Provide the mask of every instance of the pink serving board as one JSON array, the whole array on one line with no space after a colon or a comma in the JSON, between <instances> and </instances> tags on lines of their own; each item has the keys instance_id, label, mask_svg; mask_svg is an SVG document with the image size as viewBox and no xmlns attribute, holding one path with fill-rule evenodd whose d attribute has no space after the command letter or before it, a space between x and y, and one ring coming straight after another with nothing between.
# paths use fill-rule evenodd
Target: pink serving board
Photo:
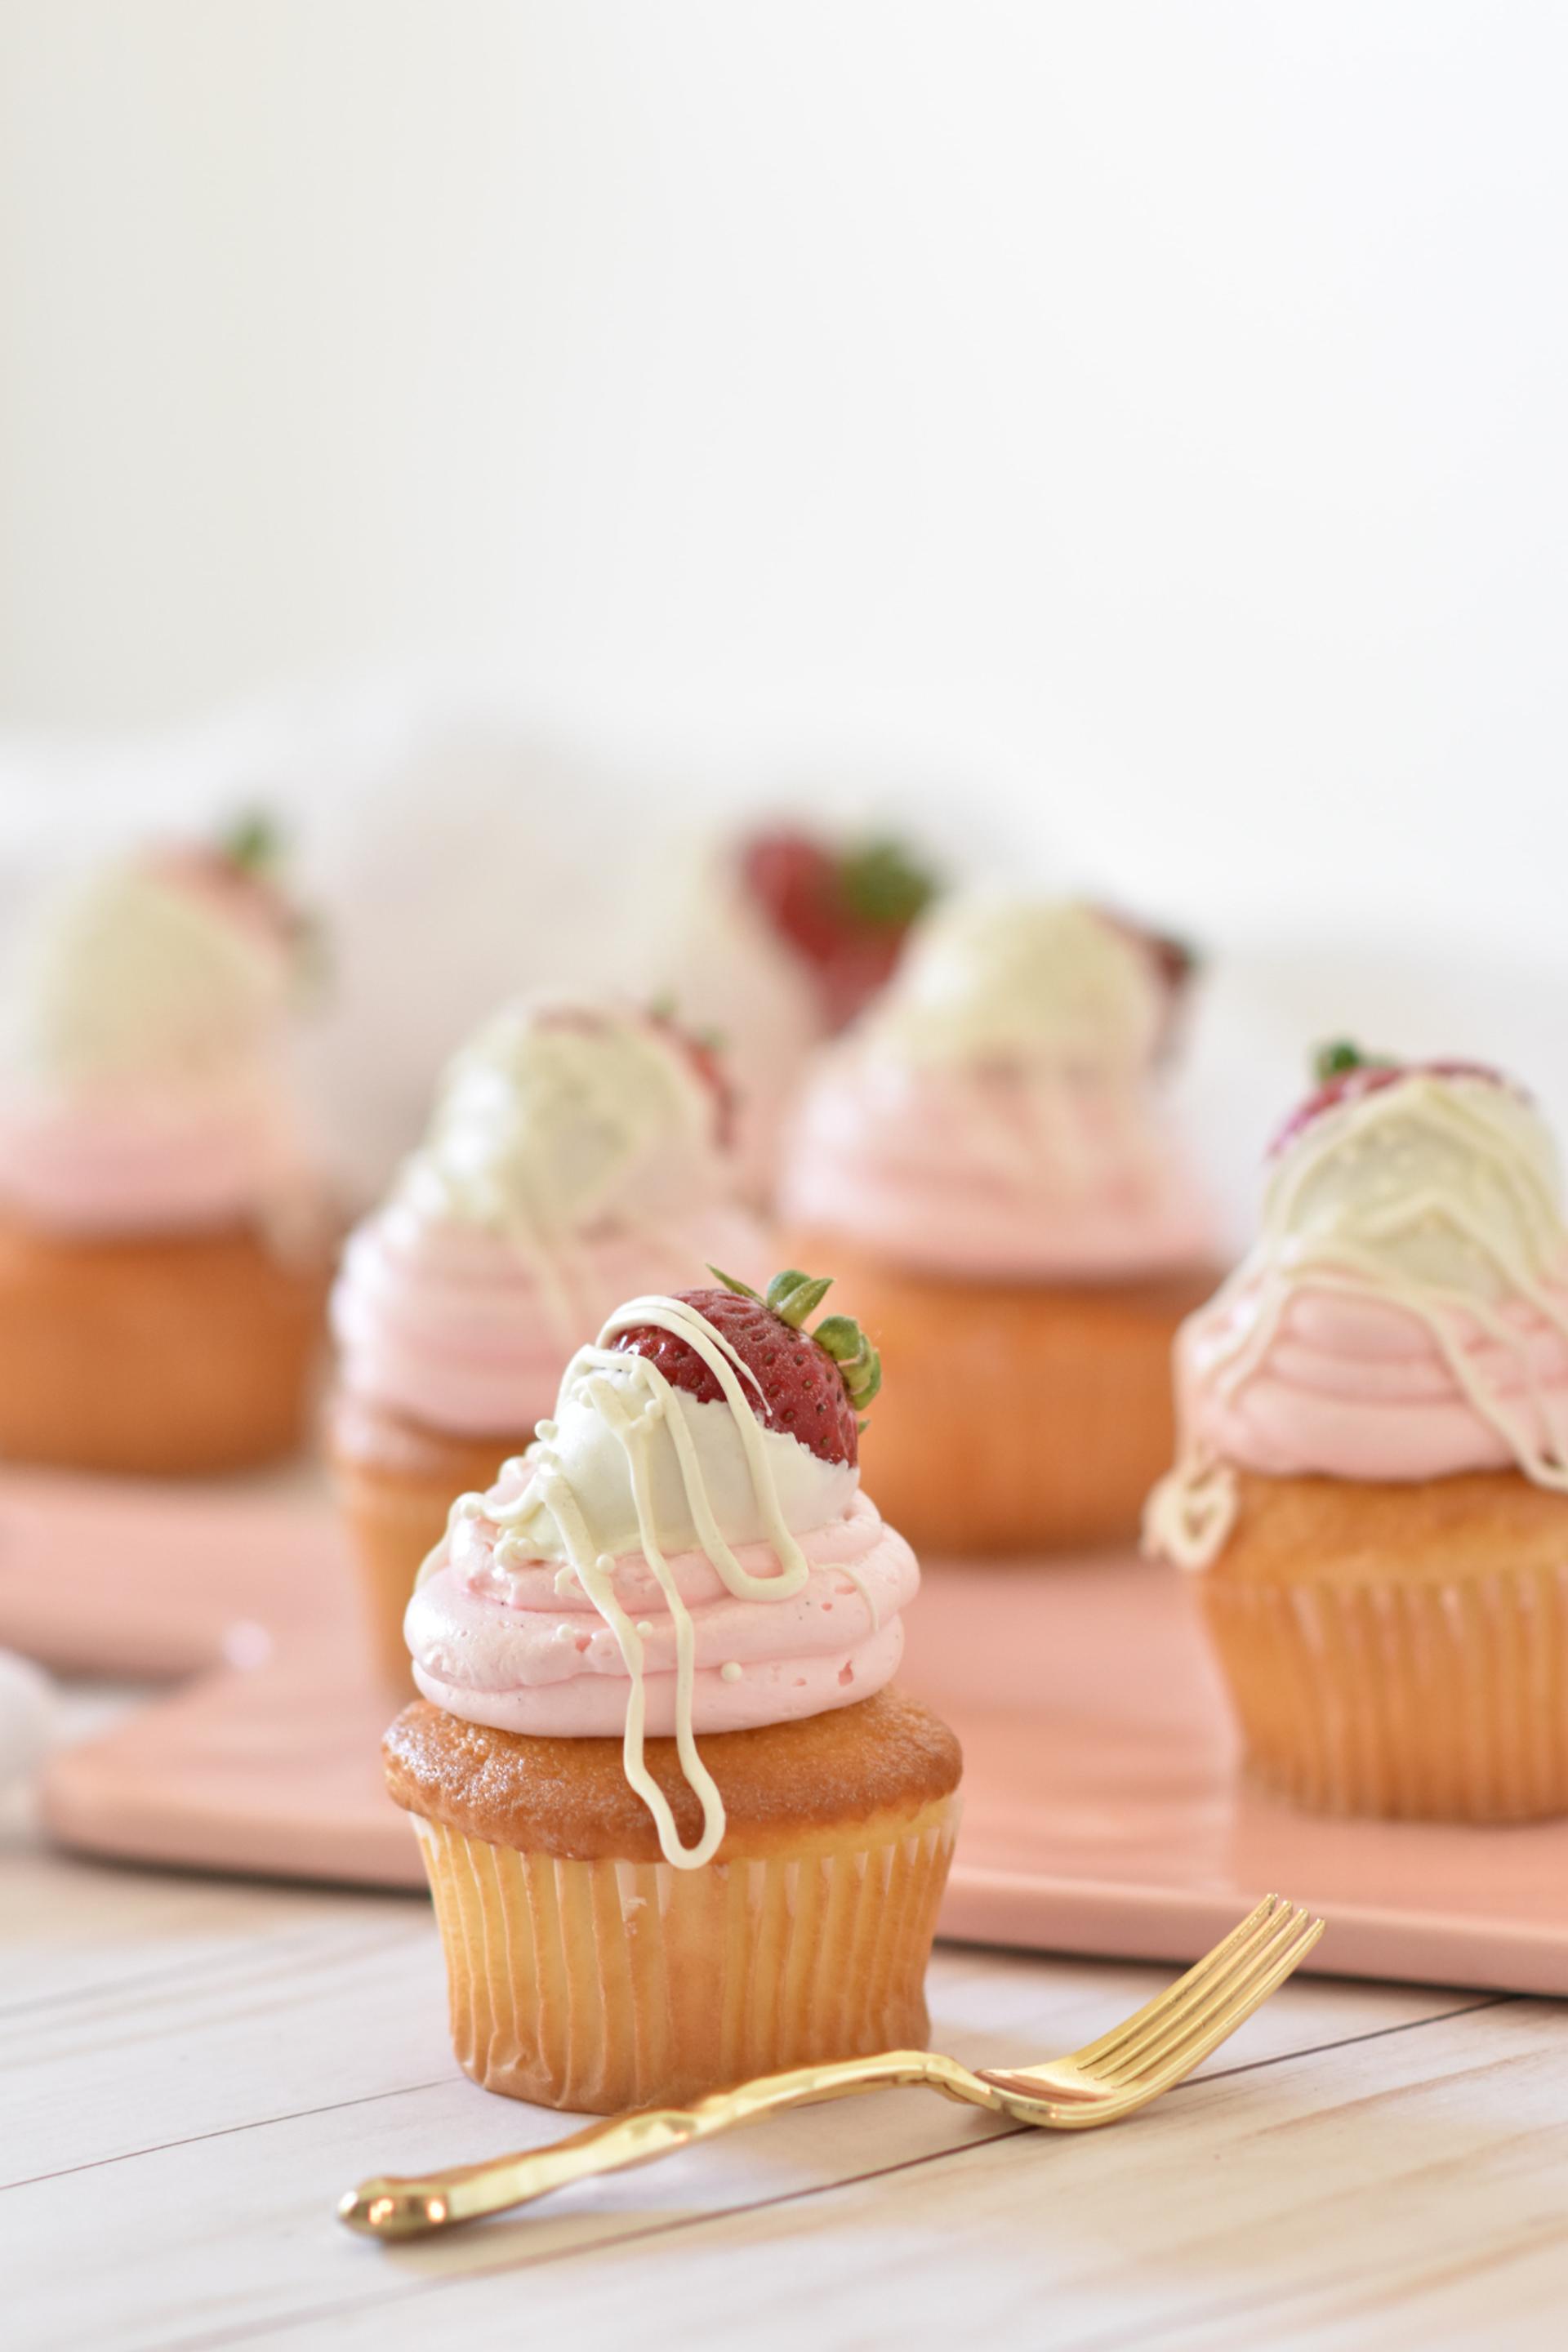
<instances>
[{"instance_id":1,"label":"pink serving board","mask_svg":"<svg viewBox=\"0 0 1568 2352\"><path fill-rule=\"evenodd\" d=\"M1315 1961L1328 1972L1568 1994L1568 1822L1501 1830L1324 1821L1296 1814L1237 1783L1229 1726L1186 1589L1176 1574L1124 1559L1067 1564L933 1564L910 1619L904 1680L952 1719L966 1748L964 1822L942 1923L947 1936L1046 1950L1164 1959L1194 1958L1270 1887L1321 1910L1331 1923ZM270 1664L209 1675L93 1742L58 1755L44 1779L45 1818L59 1839L91 1851L154 1862L395 1886L417 1886L421 1874L408 1824L381 1790L374 1743L395 1704L343 1673L352 1644L290 1634Z\"/></svg>"},{"instance_id":2,"label":"pink serving board","mask_svg":"<svg viewBox=\"0 0 1568 2352\"><path fill-rule=\"evenodd\" d=\"M188 1483L95 1476L0 1465L0 1646L17 1650L58 1672L136 1681L179 1679L214 1665L238 1646L254 1651L251 1629L283 1630L323 1642L353 1641L354 1604L342 1538L318 1488L303 1472Z\"/></svg>"}]
</instances>

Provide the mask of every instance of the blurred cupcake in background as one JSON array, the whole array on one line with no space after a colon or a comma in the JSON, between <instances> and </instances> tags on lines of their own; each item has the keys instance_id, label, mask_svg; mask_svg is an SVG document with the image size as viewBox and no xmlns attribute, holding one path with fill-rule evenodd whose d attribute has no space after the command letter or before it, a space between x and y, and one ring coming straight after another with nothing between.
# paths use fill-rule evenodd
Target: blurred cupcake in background
<instances>
[{"instance_id":1,"label":"blurred cupcake in background","mask_svg":"<svg viewBox=\"0 0 1568 2352\"><path fill-rule=\"evenodd\" d=\"M910 927L938 894L932 872L896 841L878 837L845 846L797 827L777 827L746 837L702 870L679 941L666 960L665 980L686 1016L709 1023L722 1035L737 1095L736 1149L748 1192L760 1202L771 1202L777 1192L779 1144L806 1063L816 1047L851 1024L885 988L898 965Z\"/></svg>"},{"instance_id":2,"label":"blurred cupcake in background","mask_svg":"<svg viewBox=\"0 0 1568 2352\"><path fill-rule=\"evenodd\" d=\"M1186 950L1091 905L971 898L949 901L922 922L889 993L816 1066L786 1160L783 1206L790 1255L829 1266L893 1376L870 1443L869 1472L891 1515L925 1549L997 1552L1094 1545L1135 1537L1142 1500L1173 1441L1167 1354L1180 1319L1213 1286L1210 1221L1168 1123L1163 1080L1179 1031L1192 968Z\"/></svg>"},{"instance_id":3,"label":"blurred cupcake in background","mask_svg":"<svg viewBox=\"0 0 1568 2352\"><path fill-rule=\"evenodd\" d=\"M1231 1277L1182 1331L1176 1359L1182 1443L1176 1467L1150 1498L1149 1549L1194 1573L1197 1592L1239 1719L1250 1769L1268 1788L1321 1811L1492 1822L1568 1812L1568 1240L1554 1145L1527 1095L1494 1070L1463 1063L1388 1064L1338 1045L1321 1059L1319 1085L1272 1145L1258 1241Z\"/></svg>"},{"instance_id":4,"label":"blurred cupcake in background","mask_svg":"<svg viewBox=\"0 0 1568 2352\"><path fill-rule=\"evenodd\" d=\"M710 1259L753 1276L768 1254L760 1224L738 1201L728 1084L715 1050L660 1013L611 1001L524 1001L501 1012L455 1057L440 1085L426 1139L403 1168L384 1204L351 1235L332 1301L339 1372L329 1414L329 1442L341 1497L359 1559L375 1661L383 1675L406 1682L402 1619L419 1566L444 1532L454 1496L491 1485L501 1460L521 1452L554 1401L562 1371L582 1337L626 1296L703 1280Z\"/></svg>"},{"instance_id":5,"label":"blurred cupcake in background","mask_svg":"<svg viewBox=\"0 0 1568 2352\"><path fill-rule=\"evenodd\" d=\"M288 1036L314 964L314 935L282 887L277 843L264 822L248 820L218 845L161 848L97 873L44 904L23 941L9 1003L0 1100L0 1453L15 1460L112 1472L186 1475L250 1466L287 1454L302 1438L319 1354L331 1249L331 1205L303 1138L287 1061Z\"/></svg>"}]
</instances>

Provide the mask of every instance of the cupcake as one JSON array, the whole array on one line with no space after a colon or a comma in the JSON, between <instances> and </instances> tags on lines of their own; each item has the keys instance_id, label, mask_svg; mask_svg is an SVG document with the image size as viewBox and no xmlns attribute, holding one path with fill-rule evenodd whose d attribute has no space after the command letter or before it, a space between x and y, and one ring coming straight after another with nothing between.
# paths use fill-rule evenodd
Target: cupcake
<instances>
[{"instance_id":1,"label":"cupcake","mask_svg":"<svg viewBox=\"0 0 1568 2352\"><path fill-rule=\"evenodd\" d=\"M803 1328L829 1285L790 1272L760 1297L739 1282L626 1303L567 1366L555 1414L486 1494L461 1496L406 1613L419 1699L398 1717L384 1743L388 1784L418 1829L446 1952L455 2050L465 2070L487 2088L547 2105L599 2112L683 2101L756 2074L925 2042L923 1979L956 1822L958 1745L937 1717L891 1686L919 1576L913 1554L858 1489L857 1417L879 1379L875 1355L847 1317Z\"/></svg>"},{"instance_id":2,"label":"cupcake","mask_svg":"<svg viewBox=\"0 0 1568 2352\"><path fill-rule=\"evenodd\" d=\"M1268 1789L1320 1811L1487 1822L1526 1820L1568 1811L1568 1249L1555 1150L1529 1097L1493 1070L1460 1063L1393 1064L1334 1047L1321 1066L1323 1080L1271 1148L1259 1240L1232 1276L1183 1329L1176 1354L1181 1445L1176 1466L1152 1495L1146 1522L1149 1549L1192 1572L1254 1776Z\"/></svg>"},{"instance_id":3,"label":"cupcake","mask_svg":"<svg viewBox=\"0 0 1568 2352\"><path fill-rule=\"evenodd\" d=\"M842 1031L882 992L897 966L911 925L937 894L933 876L896 841L879 837L845 846L793 826L765 829L743 839L701 873L682 937L668 958L665 975L684 1012L721 1028L737 1091L737 1149L748 1191L759 1202L771 1202L776 1188L780 1137L810 1055L820 1044Z\"/></svg>"},{"instance_id":4,"label":"cupcake","mask_svg":"<svg viewBox=\"0 0 1568 2352\"><path fill-rule=\"evenodd\" d=\"M489 1487L502 1459L520 1453L554 1401L562 1372L582 1336L627 1294L701 1280L711 1257L759 1275L766 1255L759 1227L736 1202L725 1080L712 1050L660 1015L613 1003L538 1001L516 1004L493 1018L455 1059L440 1086L427 1137L399 1174L386 1202L351 1235L331 1303L339 1372L328 1415L330 1454L358 1563L377 1670L407 1686L401 1622L418 1567L444 1532L453 1494Z\"/></svg>"},{"instance_id":5,"label":"cupcake","mask_svg":"<svg viewBox=\"0 0 1568 2352\"><path fill-rule=\"evenodd\" d=\"M1167 1124L1161 1087L1188 978L1184 951L1086 904L951 900L918 930L896 981L877 1007L821 1060L787 1156L783 1207L792 1253L830 1265L895 1376L870 1442L869 1471L890 1514L923 1549L986 1553L1092 1545L1135 1538L1142 1498L1171 1452L1168 1349L1180 1319L1211 1287L1209 1223Z\"/></svg>"},{"instance_id":6,"label":"cupcake","mask_svg":"<svg viewBox=\"0 0 1568 2352\"><path fill-rule=\"evenodd\" d=\"M10 1003L0 1091L0 1454L18 1461L110 1472L187 1475L247 1467L289 1454L301 1440L321 1347L331 1255L327 1194L305 1149L284 1055L309 957L306 929L279 887L272 836L253 823L217 849L179 848L147 855L95 874L46 906L26 942Z\"/></svg>"}]
</instances>

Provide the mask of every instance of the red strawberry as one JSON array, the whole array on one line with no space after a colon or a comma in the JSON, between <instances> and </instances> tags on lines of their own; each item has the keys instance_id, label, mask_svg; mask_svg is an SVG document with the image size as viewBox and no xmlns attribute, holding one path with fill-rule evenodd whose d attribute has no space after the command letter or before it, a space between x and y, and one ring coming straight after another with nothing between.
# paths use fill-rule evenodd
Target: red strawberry
<instances>
[{"instance_id":1,"label":"red strawberry","mask_svg":"<svg viewBox=\"0 0 1568 2352\"><path fill-rule=\"evenodd\" d=\"M678 1020L672 1004L661 1001L649 1008L648 1017L652 1025L671 1041L683 1055L713 1097L716 1121L715 1135L721 1149L729 1148L734 1138L736 1098L724 1057L721 1041L713 1031L691 1031Z\"/></svg>"},{"instance_id":2,"label":"red strawberry","mask_svg":"<svg viewBox=\"0 0 1568 2352\"><path fill-rule=\"evenodd\" d=\"M803 832L783 830L756 836L742 849L741 868L746 887L777 932L809 967L830 1029L841 1029L885 985L898 961L909 927L935 895L936 884L891 841L876 841L846 854Z\"/></svg>"},{"instance_id":3,"label":"red strawberry","mask_svg":"<svg viewBox=\"0 0 1568 2352\"><path fill-rule=\"evenodd\" d=\"M1267 1157L1277 1157L1321 1115L1343 1102L1359 1100L1416 1075L1475 1079L1503 1087L1527 1099L1513 1081L1493 1066L1451 1058L1403 1064L1386 1057L1363 1055L1354 1044L1342 1039L1319 1048L1312 1062L1320 1085L1292 1112L1270 1141Z\"/></svg>"},{"instance_id":4,"label":"red strawberry","mask_svg":"<svg viewBox=\"0 0 1568 2352\"><path fill-rule=\"evenodd\" d=\"M735 1100L717 1039L710 1033L696 1033L686 1028L677 1020L671 1000L662 999L648 1006L641 1017L686 1059L713 1097L716 1140L722 1149L731 1141ZM533 1017L540 1026L592 1035L604 1033L611 1015L601 1006L593 1003L564 1002L542 1004Z\"/></svg>"},{"instance_id":5,"label":"red strawberry","mask_svg":"<svg viewBox=\"0 0 1568 2352\"><path fill-rule=\"evenodd\" d=\"M1192 984L1200 968L1201 959L1194 948L1172 934L1163 933L1111 908L1100 907L1097 910L1117 933L1143 950L1152 964L1165 996L1164 1014L1155 1047L1156 1057L1163 1060L1170 1055L1177 1040Z\"/></svg>"},{"instance_id":6,"label":"red strawberry","mask_svg":"<svg viewBox=\"0 0 1568 2352\"><path fill-rule=\"evenodd\" d=\"M319 961L321 942L313 919L290 898L283 884L283 842L272 821L258 812L237 819L216 843L180 844L152 852L146 861L150 869L164 879L198 894L237 924L269 938L289 956L307 964Z\"/></svg>"},{"instance_id":7,"label":"red strawberry","mask_svg":"<svg viewBox=\"0 0 1568 2352\"><path fill-rule=\"evenodd\" d=\"M1114 929L1143 949L1153 963L1165 988L1173 997L1182 996L1199 971L1201 958L1192 944L1170 933L1163 933L1110 907L1099 907L1098 911Z\"/></svg>"},{"instance_id":8,"label":"red strawberry","mask_svg":"<svg viewBox=\"0 0 1568 2352\"><path fill-rule=\"evenodd\" d=\"M721 1286L675 1294L713 1326L754 1375L763 1393L744 1380L742 1384L762 1425L794 1437L824 1461L854 1465L858 1459L858 1409L869 1404L880 1383L880 1360L851 1318L826 1318L813 1335L802 1327L832 1284L792 1269L774 1277L764 1297L714 1268ZM700 1402L717 1401L724 1394L711 1369L686 1340L658 1326L637 1326L616 1336L615 1349L637 1354L654 1363L671 1385Z\"/></svg>"}]
</instances>

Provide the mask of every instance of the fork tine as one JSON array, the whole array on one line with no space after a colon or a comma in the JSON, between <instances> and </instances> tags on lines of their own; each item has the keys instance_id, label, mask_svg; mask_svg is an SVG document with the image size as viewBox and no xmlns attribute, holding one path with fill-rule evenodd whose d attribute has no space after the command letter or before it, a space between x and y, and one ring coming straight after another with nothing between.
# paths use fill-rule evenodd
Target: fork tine
<instances>
[{"instance_id":1,"label":"fork tine","mask_svg":"<svg viewBox=\"0 0 1568 2352\"><path fill-rule=\"evenodd\" d=\"M1143 2022L1132 2021L1111 2042L1111 2047L1090 2063L1096 2074L1123 2076L1146 2062L1150 2054L1183 2033L1193 2023L1229 1999L1236 1986L1293 1930L1304 1913L1285 1902L1258 1922L1247 1937L1236 1940L1220 1965L1172 1989L1171 1996Z\"/></svg>"},{"instance_id":2,"label":"fork tine","mask_svg":"<svg viewBox=\"0 0 1568 2352\"><path fill-rule=\"evenodd\" d=\"M1202 2014L1191 2017L1181 2032L1146 2051L1118 2087L1153 2095L1189 2074L1218 2044L1227 2039L1298 1967L1323 1932L1323 1922L1299 1912L1290 1933L1257 1959L1232 1988L1229 1997L1220 2005L1205 2004Z\"/></svg>"},{"instance_id":3,"label":"fork tine","mask_svg":"<svg viewBox=\"0 0 1568 2352\"><path fill-rule=\"evenodd\" d=\"M1215 1948L1173 1983L1108 2032L1074 2053L1074 2063L1081 2067L1091 2066L1123 2047L1130 2040L1211 1984L1228 1969L1240 1948L1249 1947L1268 1923L1290 1907L1279 1895L1270 1893Z\"/></svg>"}]
</instances>

